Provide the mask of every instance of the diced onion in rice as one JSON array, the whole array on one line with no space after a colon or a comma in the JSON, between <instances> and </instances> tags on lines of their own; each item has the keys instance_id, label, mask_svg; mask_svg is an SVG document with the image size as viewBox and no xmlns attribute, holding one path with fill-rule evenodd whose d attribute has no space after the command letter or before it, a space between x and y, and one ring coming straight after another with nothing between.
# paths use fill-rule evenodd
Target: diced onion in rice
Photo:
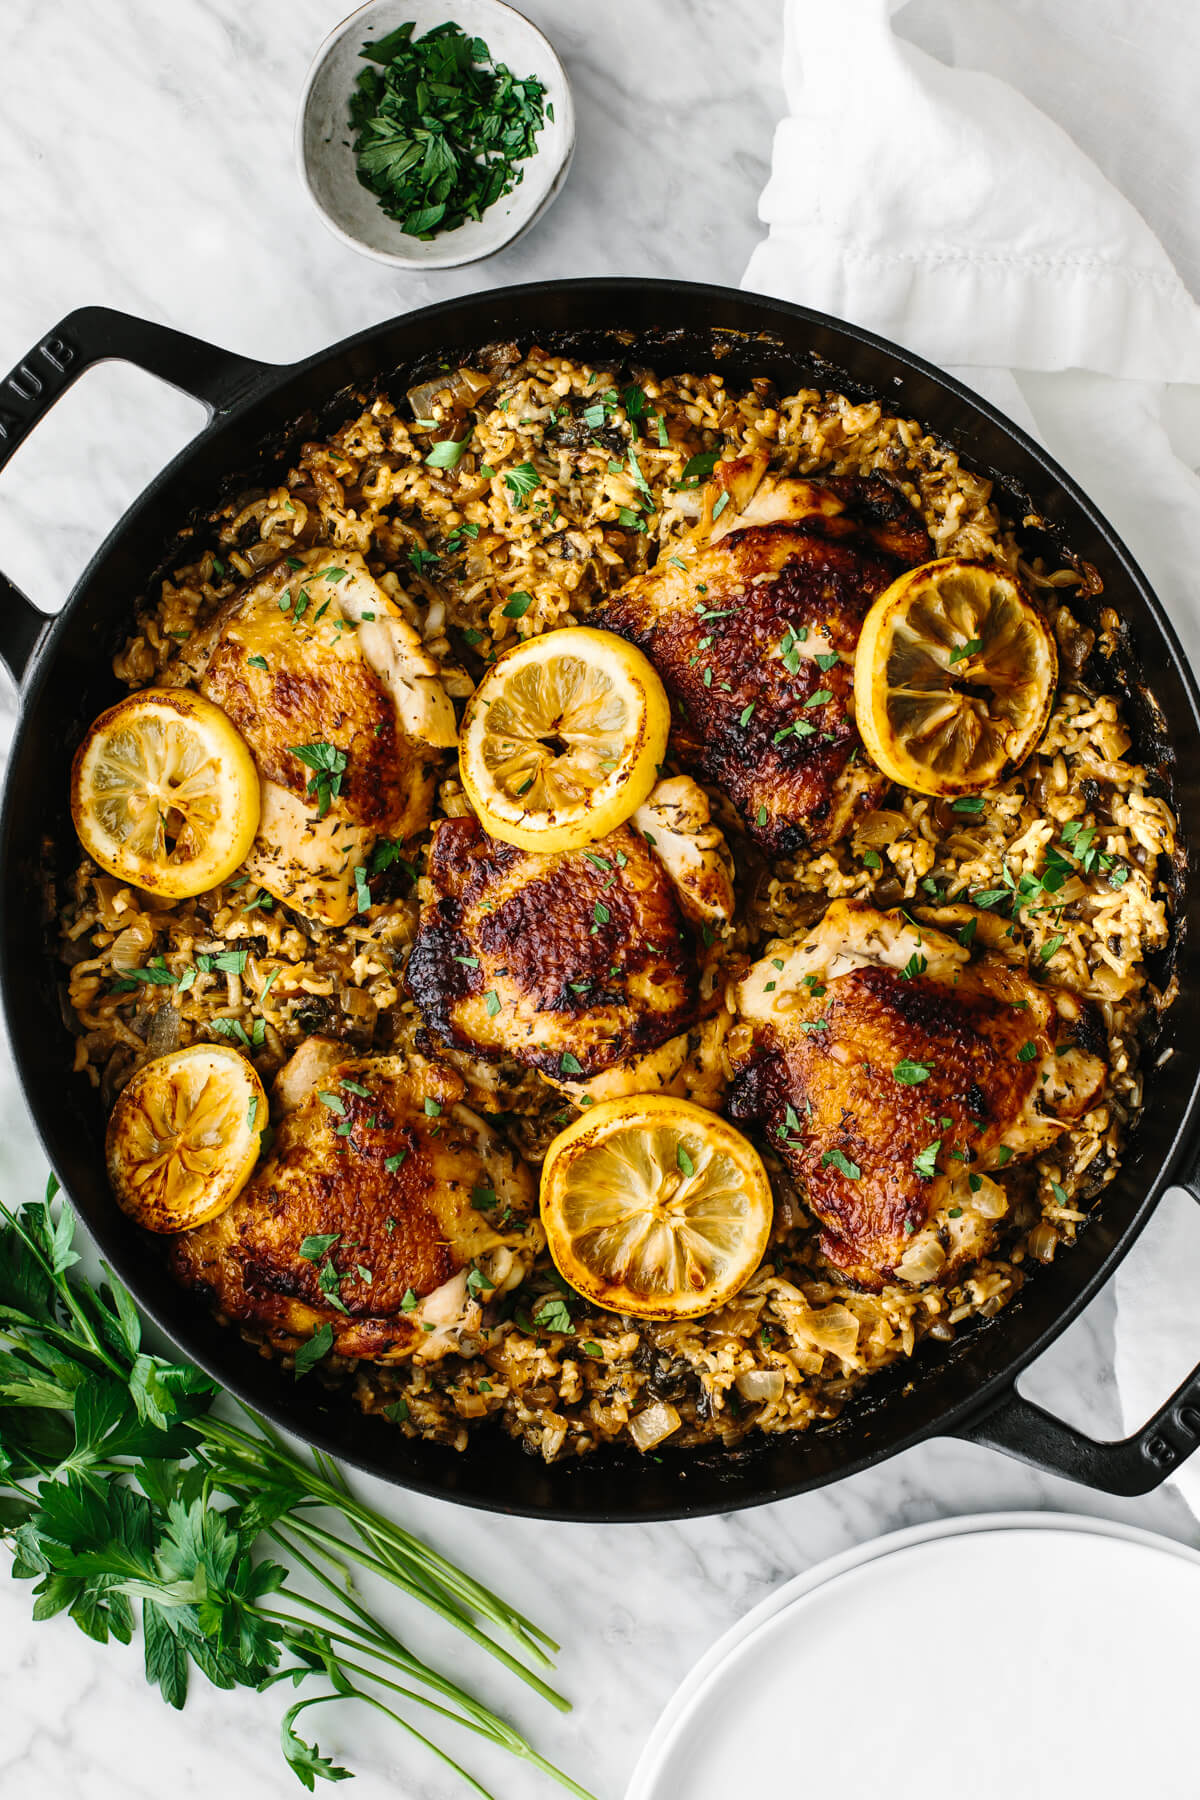
<instances>
[{"instance_id":1,"label":"diced onion in rice","mask_svg":"<svg viewBox=\"0 0 1200 1800\"><path fill-rule=\"evenodd\" d=\"M735 1385L741 1398L751 1404L778 1402L783 1396L786 1378L780 1369L767 1370L753 1370L738 1376Z\"/></svg>"},{"instance_id":2,"label":"diced onion in rice","mask_svg":"<svg viewBox=\"0 0 1200 1800\"><path fill-rule=\"evenodd\" d=\"M673 1406L660 1402L655 1402L633 1417L629 1424L629 1431L637 1446L643 1452L650 1450L663 1441L679 1428L681 1421L680 1416Z\"/></svg>"}]
</instances>

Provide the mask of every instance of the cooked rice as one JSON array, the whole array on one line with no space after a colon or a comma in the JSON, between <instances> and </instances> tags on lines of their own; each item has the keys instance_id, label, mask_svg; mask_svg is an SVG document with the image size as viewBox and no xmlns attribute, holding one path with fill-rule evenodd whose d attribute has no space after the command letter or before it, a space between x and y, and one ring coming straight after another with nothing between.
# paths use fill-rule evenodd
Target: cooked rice
<instances>
[{"instance_id":1,"label":"cooked rice","mask_svg":"<svg viewBox=\"0 0 1200 1800\"><path fill-rule=\"evenodd\" d=\"M752 1431L792 1431L835 1416L863 1381L931 1336L948 1341L963 1323L993 1316L1017 1292L1028 1269L1070 1244L1110 1179L1143 1095L1139 1056L1162 998L1148 980L1144 959L1167 944L1174 817L1146 770L1126 760L1131 741L1116 694L1093 685L1105 661L1066 603L1081 576L1024 562L1015 532L994 509L991 486L918 425L836 394L805 391L780 400L765 381L734 393L717 374L663 378L635 369L650 407L637 452L656 507L648 534L620 522L639 503L625 456L626 411L608 400L631 374L534 353L522 363L499 361L498 383L475 413L472 449L451 472L424 463L430 435L378 398L327 441L307 444L282 482L216 515L209 549L163 582L113 666L126 687L185 683L187 639L239 585L299 541L359 549L443 665L450 695L466 697L491 653L519 636L581 621L693 521L699 497L678 484L696 452L768 450L774 468L798 474L884 472L909 495L931 534L932 554L996 558L1025 574L1059 635L1063 681L1039 752L972 817L912 793L864 819L846 843L766 870L719 794L710 795L738 861L741 916L724 952L728 962L809 924L840 894L928 908L960 888L991 888L1042 868L1046 849L1073 819L1096 828L1094 865L1055 894L1053 911L983 914L978 941L1095 1001L1108 1033L1112 1077L1102 1103L1046 1154L1001 1176L1011 1205L995 1250L945 1288L890 1285L877 1295L855 1291L819 1264L811 1221L781 1181L778 1230L767 1260L747 1288L717 1314L682 1324L645 1324L571 1304L572 1332L535 1327L534 1314L562 1285L530 1224L537 1271L467 1354L423 1366L335 1368L369 1410L385 1409L406 1433L465 1445L472 1422L492 1417L547 1460L631 1436L638 1445L735 1443ZM421 1023L403 987L403 964L416 927L422 839L405 847L391 910L335 931L290 913L235 880L195 900L166 905L80 863L62 891L60 912L76 1070L98 1085L106 1107L142 1060L222 1031L244 1041L265 1080L310 1032L338 1034L355 1050L412 1048ZM494 1075L515 1139L534 1162L570 1110L537 1076L504 1067ZM159 954L175 976L230 946L248 950L244 972L199 971L187 990L121 980ZM533 463L540 486L518 507L503 477L519 464ZM571 422L599 403L605 412L600 444L584 448ZM439 814L465 811L457 780L449 772L439 788ZM515 593L533 596L519 622L505 613ZM1118 631L1113 614L1102 619L1102 641Z\"/></svg>"}]
</instances>

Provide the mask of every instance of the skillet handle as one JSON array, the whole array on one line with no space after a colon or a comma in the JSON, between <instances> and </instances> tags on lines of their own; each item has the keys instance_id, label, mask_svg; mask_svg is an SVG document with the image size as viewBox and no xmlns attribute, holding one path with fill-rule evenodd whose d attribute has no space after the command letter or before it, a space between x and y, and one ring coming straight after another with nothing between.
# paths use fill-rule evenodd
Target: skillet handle
<instances>
[{"instance_id":1,"label":"skillet handle","mask_svg":"<svg viewBox=\"0 0 1200 1800\"><path fill-rule=\"evenodd\" d=\"M957 1430L953 1435L1003 1452L1046 1472L1116 1495L1131 1497L1148 1493L1161 1484L1200 1446L1200 1368L1199 1364L1141 1429L1125 1439L1100 1443L1009 1389L992 1406ZM1200 1200L1200 1164L1175 1177L1194 1199Z\"/></svg>"},{"instance_id":2,"label":"skillet handle","mask_svg":"<svg viewBox=\"0 0 1200 1800\"><path fill-rule=\"evenodd\" d=\"M210 417L226 412L247 395L270 367L224 350L176 330L104 307L86 307L71 313L38 342L0 382L0 470L25 438L85 369L105 360L125 359L189 394L206 406ZM19 685L49 619L0 572L0 659Z\"/></svg>"}]
</instances>

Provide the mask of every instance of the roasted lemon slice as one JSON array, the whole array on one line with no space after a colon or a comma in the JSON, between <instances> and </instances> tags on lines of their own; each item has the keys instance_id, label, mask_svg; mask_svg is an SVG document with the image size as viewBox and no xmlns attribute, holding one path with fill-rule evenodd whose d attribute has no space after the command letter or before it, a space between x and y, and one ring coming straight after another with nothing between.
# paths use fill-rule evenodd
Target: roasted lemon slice
<instances>
[{"instance_id":1,"label":"roasted lemon slice","mask_svg":"<svg viewBox=\"0 0 1200 1800\"><path fill-rule=\"evenodd\" d=\"M550 852L576 848L601 838L633 814L654 786L667 744L670 705L657 672L638 649L614 634L583 627L569 627L532 637L503 654L485 676L465 709L459 743L460 773L468 798L489 835L525 849Z\"/></svg>"},{"instance_id":2,"label":"roasted lemon slice","mask_svg":"<svg viewBox=\"0 0 1200 1800\"><path fill-rule=\"evenodd\" d=\"M950 795L977 792L1005 778L1028 757L1047 726L1057 675L1057 656L1053 634L1021 583L1001 564L949 558L931 562L905 573L876 600L867 616L856 651L854 685L856 722L869 756L890 779L924 794Z\"/></svg>"},{"instance_id":3,"label":"roasted lemon slice","mask_svg":"<svg viewBox=\"0 0 1200 1800\"><path fill-rule=\"evenodd\" d=\"M689 1102L657 1094L626 1097L597 1104L552 1140L543 1168L539 1200L550 1251L562 1275L578 1292L605 1309L646 1318L683 1319L711 1312L732 1298L751 1277L764 1256L773 1218L772 1194L764 1166L749 1140L717 1115Z\"/></svg>"},{"instance_id":4,"label":"roasted lemon slice","mask_svg":"<svg viewBox=\"0 0 1200 1800\"><path fill-rule=\"evenodd\" d=\"M144 1228L161 1233L181 1232L205 1223L227 1208L248 1181L259 1153L261 1133L268 1123L268 1105L262 1084L252 1065L234 1048L199 1043L148 1062L132 1078L120 1094L110 1118L106 1137L106 1159L110 1182L121 1209Z\"/></svg>"},{"instance_id":5,"label":"roasted lemon slice","mask_svg":"<svg viewBox=\"0 0 1200 1800\"><path fill-rule=\"evenodd\" d=\"M84 850L104 871L140 888L174 899L199 894L226 879L247 856L259 825L260 783L249 748L225 713L201 695L182 689L145 689L123 700L95 720L75 755L71 779L71 813Z\"/></svg>"}]
</instances>

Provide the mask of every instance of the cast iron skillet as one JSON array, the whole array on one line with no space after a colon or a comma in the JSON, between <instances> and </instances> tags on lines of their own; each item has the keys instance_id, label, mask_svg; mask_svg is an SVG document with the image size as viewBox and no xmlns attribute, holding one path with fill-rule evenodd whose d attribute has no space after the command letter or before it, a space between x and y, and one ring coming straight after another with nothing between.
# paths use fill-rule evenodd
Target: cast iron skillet
<instances>
[{"instance_id":1,"label":"cast iron skillet","mask_svg":"<svg viewBox=\"0 0 1200 1800\"><path fill-rule=\"evenodd\" d=\"M477 1437L464 1454L416 1441L258 1355L170 1282L154 1244L118 1213L104 1180L102 1110L85 1081L74 1077L39 900L39 872L47 833L74 857L66 800L69 759L88 722L118 696L109 657L127 632L135 599L178 548L189 517L283 465L292 443L350 412L353 386L407 383L396 373L503 338L607 361L639 360L666 372L720 367L731 382L769 375L786 391L815 384L878 397L956 446L967 463L998 478L1013 516L1041 515L1049 535L1094 566L1122 616L1161 713L1135 680L1130 702L1138 755L1171 778L1186 843L1200 807L1200 697L1168 619L1128 551L1066 474L1004 417L928 364L875 336L811 311L725 289L672 282L593 280L539 284L459 299L386 323L293 367L262 365L157 325L98 307L73 312L0 383L0 465L78 374L105 358L124 358L202 400L211 415L204 430L149 487L104 543L52 623L0 575L0 655L21 686L22 704L0 819L0 983L21 1082L50 1160L109 1261L159 1326L215 1378L284 1428L393 1483L492 1510L569 1519L636 1521L729 1510L816 1488L939 1433L965 1437L1104 1490L1129 1495L1152 1490L1200 1441L1200 1367L1135 1437L1098 1444L1018 1396L1014 1379L1106 1282L1168 1185L1181 1182L1200 1198L1200 957L1196 948L1200 884L1185 885L1175 932L1179 998L1167 1014L1142 1116L1119 1173L1081 1237L992 1322L943 1347L927 1340L915 1361L888 1371L830 1428L764 1440L736 1453L608 1454L547 1468L499 1434Z\"/></svg>"}]
</instances>

